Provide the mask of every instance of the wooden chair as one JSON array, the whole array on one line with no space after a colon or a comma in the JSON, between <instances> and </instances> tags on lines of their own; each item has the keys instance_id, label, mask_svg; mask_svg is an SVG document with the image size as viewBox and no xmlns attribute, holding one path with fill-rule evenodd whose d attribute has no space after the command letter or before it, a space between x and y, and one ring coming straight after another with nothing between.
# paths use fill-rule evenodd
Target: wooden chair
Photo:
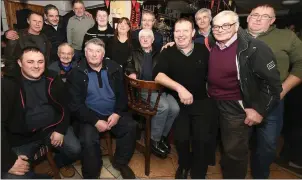
<instances>
[{"instance_id":1,"label":"wooden chair","mask_svg":"<svg viewBox=\"0 0 302 180\"><path fill-rule=\"evenodd\" d=\"M148 176L150 172L150 155L151 149L150 145L151 133L151 120L154 115L156 115L159 101L162 93L163 88L161 85L157 84L153 81L147 81L137 80L130 78L126 75L125 79L126 83L125 82L128 99L128 106L132 112L136 113L144 117L146 125L145 126L145 145L143 145L138 142L136 142L136 148L140 151L144 153L145 157L145 174ZM153 92L158 92L158 95L154 106L152 107L151 103L150 103L152 91ZM142 91L147 91L148 95L146 100L141 96Z\"/></svg>"},{"instance_id":2,"label":"wooden chair","mask_svg":"<svg viewBox=\"0 0 302 180\"><path fill-rule=\"evenodd\" d=\"M60 172L59 173L59 168L57 167L55 162L53 158L53 152L51 147L44 145L42 145L36 153L35 152L34 159L35 161L42 157L45 157L46 154L46 157L51 168L54 174L54 178L57 179L61 179Z\"/></svg>"},{"instance_id":3,"label":"wooden chair","mask_svg":"<svg viewBox=\"0 0 302 180\"><path fill-rule=\"evenodd\" d=\"M110 162L112 163L113 157L112 141L112 137L109 131L108 131L104 133L103 134L101 138L101 139L103 138L105 139L108 150L108 154L102 154L104 155L108 155L109 157Z\"/></svg>"}]
</instances>

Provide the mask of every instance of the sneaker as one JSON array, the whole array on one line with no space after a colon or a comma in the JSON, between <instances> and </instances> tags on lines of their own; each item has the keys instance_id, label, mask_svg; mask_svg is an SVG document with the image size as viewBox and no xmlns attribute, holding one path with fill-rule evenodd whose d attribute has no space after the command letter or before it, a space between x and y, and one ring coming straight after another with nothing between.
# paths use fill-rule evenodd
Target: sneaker
<instances>
[{"instance_id":1,"label":"sneaker","mask_svg":"<svg viewBox=\"0 0 302 180\"><path fill-rule=\"evenodd\" d=\"M74 176L75 175L75 171L73 167L71 165L69 166L65 166L61 168L60 167L60 172L64 177L68 177L69 178Z\"/></svg>"},{"instance_id":2,"label":"sneaker","mask_svg":"<svg viewBox=\"0 0 302 180\"><path fill-rule=\"evenodd\" d=\"M134 179L136 178L134 173L131 168L127 165L122 165L114 163L113 164L112 163L113 167L119 171L120 171L121 175L123 179Z\"/></svg>"},{"instance_id":3,"label":"sneaker","mask_svg":"<svg viewBox=\"0 0 302 180\"><path fill-rule=\"evenodd\" d=\"M296 175L300 178L302 178L302 168L298 168L295 166L294 166L292 162L285 160L281 158L277 158L279 159L276 159L275 163L280 166L284 169L289 171L290 172L294 173Z\"/></svg>"}]
</instances>

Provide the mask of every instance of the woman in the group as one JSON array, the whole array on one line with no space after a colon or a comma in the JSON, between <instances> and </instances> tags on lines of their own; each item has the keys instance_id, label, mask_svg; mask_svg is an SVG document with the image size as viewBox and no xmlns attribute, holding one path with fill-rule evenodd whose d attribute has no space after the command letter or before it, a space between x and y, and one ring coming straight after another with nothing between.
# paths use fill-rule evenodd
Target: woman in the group
<instances>
[{"instance_id":1,"label":"woman in the group","mask_svg":"<svg viewBox=\"0 0 302 180\"><path fill-rule=\"evenodd\" d=\"M114 37L109 41L106 52L106 56L115 61L119 64L124 68L131 53L132 48L131 41L131 33L130 28L131 30L131 25L129 19L125 17L121 17L123 18L120 18L117 24L117 26L114 33Z\"/></svg>"}]
</instances>

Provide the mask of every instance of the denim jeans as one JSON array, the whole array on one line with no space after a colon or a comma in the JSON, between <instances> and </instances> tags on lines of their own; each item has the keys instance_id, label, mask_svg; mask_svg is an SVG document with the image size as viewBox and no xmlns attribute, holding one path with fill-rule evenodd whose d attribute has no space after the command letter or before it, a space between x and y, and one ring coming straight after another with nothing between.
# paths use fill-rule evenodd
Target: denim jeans
<instances>
[{"instance_id":1,"label":"denim jeans","mask_svg":"<svg viewBox=\"0 0 302 180\"><path fill-rule=\"evenodd\" d=\"M157 110L157 114L152 118L151 123L151 139L155 141L160 141L161 137L163 136L167 137L173 124L173 123L179 112L179 107L177 102L172 95L166 93L162 93L158 106ZM157 92L152 92L150 100L151 103L151 107L155 105L158 94ZM148 93L143 91L142 96L145 99L147 99Z\"/></svg>"},{"instance_id":2,"label":"denim jeans","mask_svg":"<svg viewBox=\"0 0 302 180\"><path fill-rule=\"evenodd\" d=\"M64 137L63 144L61 147L56 147L56 148L59 152L60 153L56 153L54 160L59 169L60 168L66 165L69 165L80 157L81 149L79 141L76 137L73 132L73 128L69 127ZM41 146L42 145L46 145L51 146L50 139L51 134L49 134L43 139L26 144L21 146L15 147L12 148L14 152L18 155L24 155L28 157L30 163L34 161L34 156L35 154ZM2 172L2 178L7 179L25 179L42 178L45 176L38 175L34 173L32 167L31 170L24 175L22 176L14 175L6 172Z\"/></svg>"},{"instance_id":3,"label":"denim jeans","mask_svg":"<svg viewBox=\"0 0 302 180\"><path fill-rule=\"evenodd\" d=\"M80 140L82 148L82 155L81 159L82 163L82 173L84 179L95 179L99 178L102 165L102 157L100 145L100 134L96 127L90 124L86 123L82 123L80 126ZM114 159L114 163L123 165L128 164L134 152L135 147L136 127L136 123L128 116L122 116L119 120L117 124L110 130L116 138L116 149Z\"/></svg>"},{"instance_id":4,"label":"denim jeans","mask_svg":"<svg viewBox=\"0 0 302 180\"><path fill-rule=\"evenodd\" d=\"M251 132L253 143L252 141L251 166L252 174L253 178L262 179L268 179L270 171L270 166L275 159L276 155L277 143L283 124L283 118L284 102L285 101L281 100L279 105L265 118L263 123L254 127L252 134Z\"/></svg>"}]
</instances>

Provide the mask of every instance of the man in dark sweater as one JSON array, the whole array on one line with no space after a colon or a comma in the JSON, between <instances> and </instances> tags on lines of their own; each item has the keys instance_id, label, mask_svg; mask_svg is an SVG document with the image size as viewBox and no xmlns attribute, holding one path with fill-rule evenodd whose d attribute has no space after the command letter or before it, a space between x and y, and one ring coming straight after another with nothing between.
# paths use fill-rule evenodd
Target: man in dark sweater
<instances>
[{"instance_id":1,"label":"man in dark sweater","mask_svg":"<svg viewBox=\"0 0 302 180\"><path fill-rule=\"evenodd\" d=\"M2 148L1 155L2 159L1 166L2 178L32 179L41 177L36 175L33 171L31 164L35 159L36 154L42 145L53 146L60 152L55 157L55 162L59 168L70 164L77 159L81 151L80 144L73 132L72 128L69 128L69 113L67 109L65 89L63 83L57 74L50 71L45 71L45 61L44 56L40 50L35 47L26 47L21 53L18 63L21 68L16 71L6 72L2 81L1 98L1 110L2 114L1 121L1 138ZM37 156L41 156L40 151Z\"/></svg>"},{"instance_id":2,"label":"man in dark sweater","mask_svg":"<svg viewBox=\"0 0 302 180\"><path fill-rule=\"evenodd\" d=\"M180 179L186 179L188 175L188 171L191 170L191 177L193 178L204 179L206 174L211 155L210 154L212 149L207 144L213 135L212 133L213 126L217 126L217 123L212 123L215 119L215 105L214 101L208 98L206 88L206 81L209 53L205 45L198 43L193 43L192 38L195 32L193 22L188 19L180 19L175 23L174 36L176 45L163 50L159 57L158 64L155 66L154 71L155 81L160 84L170 89L171 93L178 102L180 109L179 114L174 123L174 138L179 160L178 162L179 166L176 173L175 178ZM192 146L192 155L191 152L191 148Z\"/></svg>"},{"instance_id":3,"label":"man in dark sweater","mask_svg":"<svg viewBox=\"0 0 302 180\"><path fill-rule=\"evenodd\" d=\"M18 33L18 39L10 40L7 43L4 54L6 54L5 55L9 61L5 62L7 67L8 66L12 66L12 68L17 65L17 59L20 57L22 49L29 46L34 46L39 48L42 52L48 64L49 64L49 58L51 47L51 45L47 38L47 36L41 32L43 27L43 16L40 14L35 12L31 12L28 17L28 21L29 27L30 28L21 30Z\"/></svg>"},{"instance_id":4,"label":"man in dark sweater","mask_svg":"<svg viewBox=\"0 0 302 180\"><path fill-rule=\"evenodd\" d=\"M210 55L208 75L208 94L215 99L218 107L220 118L220 122L221 138L223 146L223 152L221 162L223 178L231 179L238 178L242 179L246 178L248 158L249 126L261 125L264 118L278 106L282 89L280 80L280 76L275 64L276 60L270 48L262 42L252 38L243 30L239 26L239 19L237 14L232 11L223 11L214 17L212 29L215 38L217 42L212 48Z\"/></svg>"},{"instance_id":5,"label":"man in dark sweater","mask_svg":"<svg viewBox=\"0 0 302 180\"><path fill-rule=\"evenodd\" d=\"M124 179L134 179L135 175L128 165L127 165L133 154L135 146L136 127L136 123L132 120L130 115L126 112L127 108L127 98L123 81L123 70L117 63L108 59L104 59L105 49L105 45L103 41L97 38L94 38L86 42L85 51L86 60L81 61L79 65L73 69L67 78L67 82L68 90L71 96L71 100L69 106L72 112L77 118L80 124L80 133L79 135L82 148L82 170L83 178L90 178L97 179L100 175L102 164L102 159L100 151L100 133L111 131L116 137L116 149L113 163L113 167L119 170Z\"/></svg>"}]
</instances>

